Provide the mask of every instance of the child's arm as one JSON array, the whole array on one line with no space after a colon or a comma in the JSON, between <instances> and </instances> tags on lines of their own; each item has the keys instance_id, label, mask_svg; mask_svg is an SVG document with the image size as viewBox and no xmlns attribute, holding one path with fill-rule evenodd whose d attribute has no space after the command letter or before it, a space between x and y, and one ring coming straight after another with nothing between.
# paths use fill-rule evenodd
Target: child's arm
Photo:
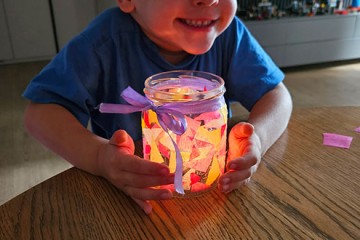
<instances>
[{"instance_id":1,"label":"child's arm","mask_svg":"<svg viewBox=\"0 0 360 240\"><path fill-rule=\"evenodd\" d=\"M79 121L67 110L61 106L54 104L43 104L29 103L25 112L24 122L26 128L31 135L44 145L77 167L92 174L104 177L117 187L133 198L148 214L151 210L151 206L148 200L152 200L167 199L171 197L171 193L167 190L163 189L152 189L151 186L156 186L173 183L173 177L169 173L169 169L164 165L144 160L134 155L134 144L132 140L125 131L117 131L110 140L102 138L92 133L81 125Z\"/></svg>"},{"instance_id":2,"label":"child's arm","mask_svg":"<svg viewBox=\"0 0 360 240\"><path fill-rule=\"evenodd\" d=\"M261 158L280 136L286 128L291 115L292 107L292 101L289 93L286 87L281 82L277 87L263 96L254 106L251 112L247 123L237 123L231 130L229 136L229 146L227 166L228 171L220 177L219 188L224 192L229 192L239 187L247 181L256 170L261 160Z\"/></svg>"}]
</instances>

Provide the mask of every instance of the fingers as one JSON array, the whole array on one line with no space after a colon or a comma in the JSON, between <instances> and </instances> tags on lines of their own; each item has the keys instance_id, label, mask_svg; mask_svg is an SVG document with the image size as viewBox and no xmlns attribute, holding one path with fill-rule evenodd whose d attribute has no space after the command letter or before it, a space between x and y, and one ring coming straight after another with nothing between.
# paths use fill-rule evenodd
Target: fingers
<instances>
[{"instance_id":1,"label":"fingers","mask_svg":"<svg viewBox=\"0 0 360 240\"><path fill-rule=\"evenodd\" d=\"M146 189L140 189L129 187L128 187L124 189L124 192L128 194L144 211L146 214L150 214L152 210L152 207L150 203L149 199L154 200L165 200L170 199L172 198L172 194L169 190L163 189L154 189L150 188Z\"/></svg>"},{"instance_id":2,"label":"fingers","mask_svg":"<svg viewBox=\"0 0 360 240\"><path fill-rule=\"evenodd\" d=\"M143 209L146 214L150 214L152 210L152 205L151 205L149 200L141 200L134 198L132 199Z\"/></svg>"},{"instance_id":3,"label":"fingers","mask_svg":"<svg viewBox=\"0 0 360 240\"><path fill-rule=\"evenodd\" d=\"M118 147L125 151L129 154L134 154L135 148L134 142L133 142L132 138L128 135L126 131L122 130L117 130L113 135L111 138L109 142L110 144Z\"/></svg>"},{"instance_id":4,"label":"fingers","mask_svg":"<svg viewBox=\"0 0 360 240\"><path fill-rule=\"evenodd\" d=\"M225 192L229 192L240 187L240 186L244 185L244 183L249 181L251 176L251 170L247 169L248 170L238 171L230 171L221 176L220 180L219 178L219 183L218 188L219 186L220 191Z\"/></svg>"},{"instance_id":5,"label":"fingers","mask_svg":"<svg viewBox=\"0 0 360 240\"><path fill-rule=\"evenodd\" d=\"M109 144L118 148L118 150L112 147L113 150L109 151L111 158L106 158L108 163L106 178L112 183L128 195L143 209L146 214L148 214L153 210L149 200L160 200L169 199L172 197L172 193L166 189L157 189L152 187L157 186L171 184L174 182L174 174L170 174L169 168L162 164L145 160L133 155L135 148L132 138L123 130L118 130L113 135L109 141Z\"/></svg>"},{"instance_id":6,"label":"fingers","mask_svg":"<svg viewBox=\"0 0 360 240\"><path fill-rule=\"evenodd\" d=\"M126 156L122 155L117 156L114 160L115 160L119 170L124 171L132 172L141 174L158 175L169 175L169 168L162 164L149 161L142 159L134 155L134 149L135 151L134 143L131 137L123 130L117 130L113 135L109 141L110 145L118 147L123 154L124 152L132 156ZM116 156L117 154L113 155L111 156Z\"/></svg>"},{"instance_id":7,"label":"fingers","mask_svg":"<svg viewBox=\"0 0 360 240\"><path fill-rule=\"evenodd\" d=\"M174 183L174 174L170 173L169 168L165 165L148 161L132 155L124 154L126 155L119 155L107 168L108 170L105 176L110 182L116 186L121 189L125 186L132 186L138 188L144 188L163 185L170 184Z\"/></svg>"},{"instance_id":8,"label":"fingers","mask_svg":"<svg viewBox=\"0 0 360 240\"><path fill-rule=\"evenodd\" d=\"M220 177L218 186L219 190L226 193L236 189L249 182L252 175L256 170L256 166L252 166L251 168L239 171L229 171Z\"/></svg>"},{"instance_id":9,"label":"fingers","mask_svg":"<svg viewBox=\"0 0 360 240\"><path fill-rule=\"evenodd\" d=\"M123 186L131 186L137 188L144 188L158 186L162 185L173 184L174 182L174 174L170 174L165 176L136 174L128 172L123 172L117 176L113 181L114 184L120 187Z\"/></svg>"},{"instance_id":10,"label":"fingers","mask_svg":"<svg viewBox=\"0 0 360 240\"><path fill-rule=\"evenodd\" d=\"M170 190L166 189L152 188L136 188L131 186L127 186L123 188L123 191L129 195L131 197L140 200L166 200L172 198L172 194Z\"/></svg>"},{"instance_id":11,"label":"fingers","mask_svg":"<svg viewBox=\"0 0 360 240\"><path fill-rule=\"evenodd\" d=\"M250 178L247 178L247 179L240 181L228 184L219 185L218 187L220 191L224 193L228 193L239 188L244 185L248 184L250 182Z\"/></svg>"},{"instance_id":12,"label":"fingers","mask_svg":"<svg viewBox=\"0 0 360 240\"><path fill-rule=\"evenodd\" d=\"M132 157L122 157L121 161L119 161L119 166L121 163L121 170L124 171L140 174L151 175L158 175L165 176L169 175L170 171L168 167L166 165L145 160L138 157L130 156Z\"/></svg>"},{"instance_id":13,"label":"fingers","mask_svg":"<svg viewBox=\"0 0 360 240\"><path fill-rule=\"evenodd\" d=\"M149 161L144 160L138 157L122 157L122 164L121 169L126 171L139 173L146 174L155 174L168 175L169 171L167 167L162 164L156 163ZM135 150L134 142L133 142L132 138L128 135L126 131L122 130L117 130L112 136L109 142L112 145L118 147L122 150L124 150L129 154L133 155Z\"/></svg>"},{"instance_id":14,"label":"fingers","mask_svg":"<svg viewBox=\"0 0 360 240\"><path fill-rule=\"evenodd\" d=\"M248 169L257 164L257 158L254 156L250 154L245 156L233 159L227 163L227 170L229 171L233 170L234 171L239 171L243 170Z\"/></svg>"},{"instance_id":15,"label":"fingers","mask_svg":"<svg viewBox=\"0 0 360 240\"><path fill-rule=\"evenodd\" d=\"M252 175L257 169L258 163L256 155L251 153L249 153L242 157L234 159L228 163L228 171L221 176L219 180L218 188L223 192L229 192L240 187L249 181Z\"/></svg>"}]
</instances>

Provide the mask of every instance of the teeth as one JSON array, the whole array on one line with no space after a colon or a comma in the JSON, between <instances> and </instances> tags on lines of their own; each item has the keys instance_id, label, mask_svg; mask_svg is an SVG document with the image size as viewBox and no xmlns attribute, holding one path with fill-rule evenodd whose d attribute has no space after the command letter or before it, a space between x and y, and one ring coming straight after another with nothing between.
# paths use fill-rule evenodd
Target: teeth
<instances>
[{"instance_id":1,"label":"teeth","mask_svg":"<svg viewBox=\"0 0 360 240\"><path fill-rule=\"evenodd\" d=\"M196 27L204 27L210 25L212 21L210 20L203 21L197 20L184 20L185 23L191 26Z\"/></svg>"}]
</instances>

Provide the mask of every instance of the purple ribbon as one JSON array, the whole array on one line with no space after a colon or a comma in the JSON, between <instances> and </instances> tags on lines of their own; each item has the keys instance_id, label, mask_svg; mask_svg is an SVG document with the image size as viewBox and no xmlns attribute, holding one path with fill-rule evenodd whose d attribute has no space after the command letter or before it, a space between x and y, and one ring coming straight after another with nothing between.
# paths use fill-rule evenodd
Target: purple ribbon
<instances>
[{"instance_id":1,"label":"purple ribbon","mask_svg":"<svg viewBox=\"0 0 360 240\"><path fill-rule=\"evenodd\" d=\"M181 135L186 131L187 125L185 114L192 114L215 111L221 108L224 103L223 97L219 97L204 101L196 101L169 103L164 104L159 106L155 106L152 101L138 93L130 87L128 87L121 93L121 97L131 105L121 104L115 104L101 103L99 109L100 112L105 113L115 113L124 114L136 112L142 112L150 109L154 111L156 114L160 125L169 136L174 146L176 154L176 165L174 181L175 189L179 194L185 194L182 184L182 180L183 160L179 148L168 132L170 130L176 134Z\"/></svg>"}]
</instances>

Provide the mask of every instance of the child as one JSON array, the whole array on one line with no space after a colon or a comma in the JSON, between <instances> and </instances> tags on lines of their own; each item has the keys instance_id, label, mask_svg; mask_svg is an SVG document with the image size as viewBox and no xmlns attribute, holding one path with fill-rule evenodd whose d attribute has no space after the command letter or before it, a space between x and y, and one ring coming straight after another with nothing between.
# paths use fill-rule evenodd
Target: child
<instances>
[{"instance_id":1,"label":"child","mask_svg":"<svg viewBox=\"0 0 360 240\"><path fill-rule=\"evenodd\" d=\"M284 76L235 15L237 4L235 0L117 0L119 8L109 9L96 18L85 30L66 45L60 52L32 81L24 92L24 96L30 100L25 113L25 125L29 133L46 146L75 166L93 174L103 177L134 199L146 213L150 213L152 208L149 200L171 199L172 195L169 190L152 188L156 186L173 183L173 177L166 166L141 159L134 155L134 147L133 140L141 139L140 114L101 114L96 108L101 102L126 104L119 94L129 86L141 94L144 87L144 79L156 73L178 69L207 71L218 75L225 80L226 92L225 96L228 101L238 101L250 111L248 123L239 123L232 128L229 137L229 147L227 171L219 180L219 189L224 192L229 192L247 182L256 169L268 148L275 142L285 129L291 114L292 104L288 91L282 83ZM92 132L86 128L90 119Z\"/></svg>"}]
</instances>

